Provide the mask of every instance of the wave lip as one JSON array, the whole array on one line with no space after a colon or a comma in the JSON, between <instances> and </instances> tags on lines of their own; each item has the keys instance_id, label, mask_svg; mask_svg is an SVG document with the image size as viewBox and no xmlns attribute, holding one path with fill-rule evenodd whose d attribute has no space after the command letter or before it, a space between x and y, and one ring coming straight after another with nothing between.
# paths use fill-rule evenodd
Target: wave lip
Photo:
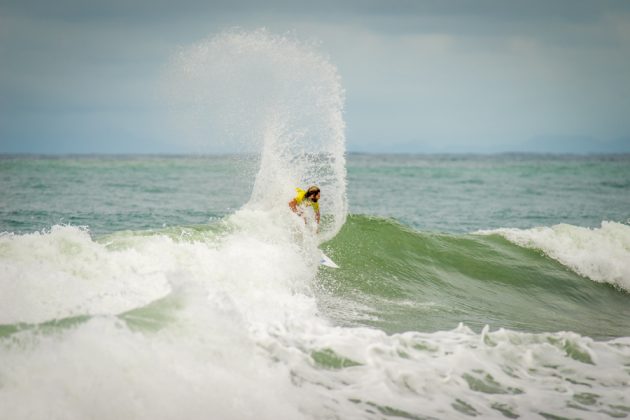
<instances>
[{"instance_id":1,"label":"wave lip","mask_svg":"<svg viewBox=\"0 0 630 420\"><path fill-rule=\"evenodd\" d=\"M477 234L490 235L494 234L499 235L513 243L520 246L541 251L546 255L564 265L580 275L600 283L608 283L630 293L630 226L617 222L603 221L600 228L589 228L565 224L560 224L549 227L539 227L528 229L504 228L474 232Z\"/></svg>"}]
</instances>

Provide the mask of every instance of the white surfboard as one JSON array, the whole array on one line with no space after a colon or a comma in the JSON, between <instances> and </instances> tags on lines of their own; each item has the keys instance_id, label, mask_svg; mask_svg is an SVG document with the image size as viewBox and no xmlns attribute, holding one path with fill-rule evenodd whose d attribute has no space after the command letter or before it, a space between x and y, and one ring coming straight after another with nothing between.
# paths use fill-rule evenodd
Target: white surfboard
<instances>
[{"instance_id":1,"label":"white surfboard","mask_svg":"<svg viewBox=\"0 0 630 420\"><path fill-rule=\"evenodd\" d=\"M327 256L322 252L321 251L320 264L321 265L326 266L332 268L338 268L340 267Z\"/></svg>"}]
</instances>

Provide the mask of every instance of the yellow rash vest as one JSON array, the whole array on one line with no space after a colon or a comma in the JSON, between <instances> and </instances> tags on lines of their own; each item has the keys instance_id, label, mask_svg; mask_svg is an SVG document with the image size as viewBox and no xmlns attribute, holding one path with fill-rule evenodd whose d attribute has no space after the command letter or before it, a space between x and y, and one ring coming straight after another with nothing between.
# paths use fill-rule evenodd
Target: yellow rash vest
<instances>
[{"instance_id":1,"label":"yellow rash vest","mask_svg":"<svg viewBox=\"0 0 630 420\"><path fill-rule=\"evenodd\" d=\"M301 189L302 188L296 188L297 196L296 194L295 200L298 206L299 205L312 206L315 212L319 212L319 203L315 202L311 202L310 200L305 200L306 191Z\"/></svg>"}]
</instances>

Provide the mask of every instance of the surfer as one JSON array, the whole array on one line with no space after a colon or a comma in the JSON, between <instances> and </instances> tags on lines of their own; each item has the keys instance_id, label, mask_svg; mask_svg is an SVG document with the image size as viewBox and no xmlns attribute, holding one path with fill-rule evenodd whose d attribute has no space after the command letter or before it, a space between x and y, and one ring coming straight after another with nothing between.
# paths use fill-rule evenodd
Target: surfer
<instances>
[{"instance_id":1,"label":"surfer","mask_svg":"<svg viewBox=\"0 0 630 420\"><path fill-rule=\"evenodd\" d=\"M297 193L296 197L291 200L288 204L292 211L299 215L303 215L303 211L302 206L308 206L312 207L314 211L317 224L319 224L320 220L320 213L318 199L319 201L321 193L319 187L315 186L311 186L305 191L299 188L296 188Z\"/></svg>"}]
</instances>

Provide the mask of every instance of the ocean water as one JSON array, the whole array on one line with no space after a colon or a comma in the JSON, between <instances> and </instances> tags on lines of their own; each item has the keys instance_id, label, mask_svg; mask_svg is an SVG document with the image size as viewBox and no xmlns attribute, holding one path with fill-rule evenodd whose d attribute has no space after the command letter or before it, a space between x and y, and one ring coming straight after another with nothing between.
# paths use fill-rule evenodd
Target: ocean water
<instances>
[{"instance_id":1,"label":"ocean water","mask_svg":"<svg viewBox=\"0 0 630 420\"><path fill-rule=\"evenodd\" d=\"M173 74L184 73L177 90L212 92L212 100L194 98L202 114L214 117L221 129L243 142L243 153L209 156L4 156L0 158L0 363L0 412L5 419L40 419L292 419L627 418L630 411L630 156L451 155L447 156L369 155L345 153L342 86L333 66L311 46L261 31L252 33L228 32L185 50L173 61ZM294 187L315 183L322 185L322 224L318 234L309 215L303 220L288 210ZM228 99L245 97L261 78L249 63L261 64L273 92L235 107ZM320 248L341 266L340 270L318 266Z\"/></svg>"}]
</instances>

